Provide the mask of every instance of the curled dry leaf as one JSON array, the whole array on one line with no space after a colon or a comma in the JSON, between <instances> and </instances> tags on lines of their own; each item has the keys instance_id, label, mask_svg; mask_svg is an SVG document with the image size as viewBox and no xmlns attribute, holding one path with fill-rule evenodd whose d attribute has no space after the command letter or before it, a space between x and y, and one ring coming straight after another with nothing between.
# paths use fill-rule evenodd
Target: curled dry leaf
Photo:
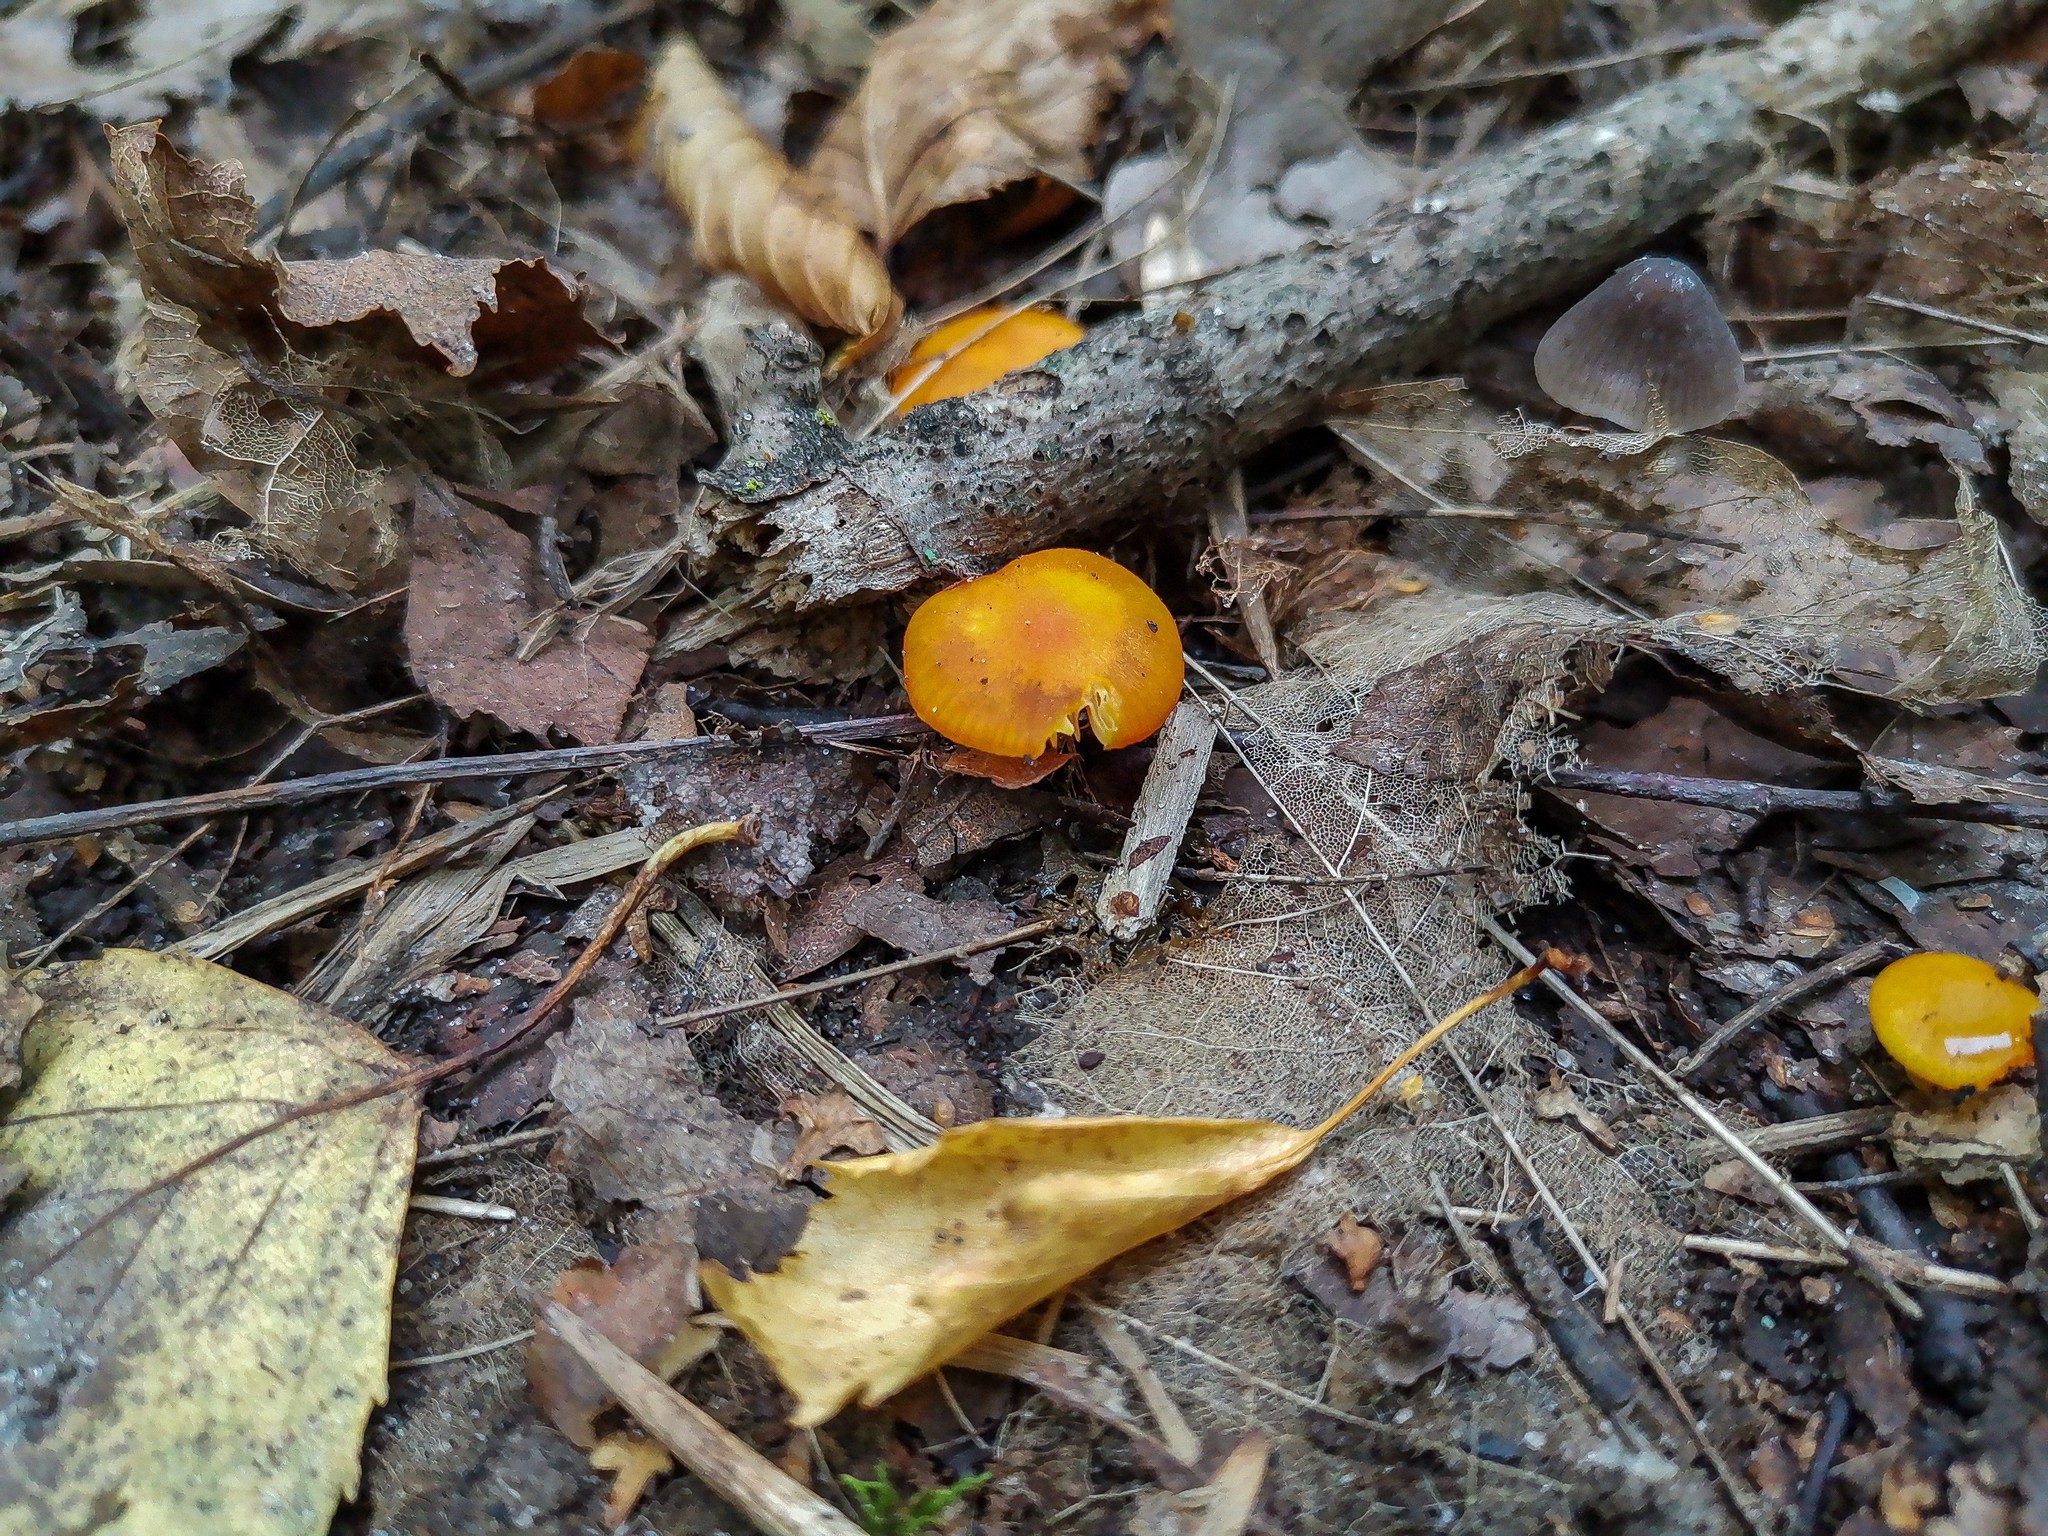
<instances>
[{"instance_id":1,"label":"curled dry leaf","mask_svg":"<svg viewBox=\"0 0 2048 1536\"><path fill-rule=\"evenodd\" d=\"M606 343L580 310L580 287L540 260L463 259L423 252L375 250L344 259L278 262L277 310L286 320L311 329L383 316L398 320L416 345L439 355L450 375L468 376L487 358L494 374L533 377L566 363L585 349Z\"/></svg>"},{"instance_id":2,"label":"curled dry leaf","mask_svg":"<svg viewBox=\"0 0 2048 1536\"><path fill-rule=\"evenodd\" d=\"M1304 1130L1267 1121L1122 1117L988 1120L944 1132L938 1142L911 1151L830 1164L829 1198L812 1207L795 1247L773 1271L743 1276L707 1258L702 1271L706 1292L764 1354L797 1400L794 1424L820 1425L855 1398L872 1407L958 1354L984 1334L1114 1257L1260 1187L1305 1160L1324 1137L1455 1025L1525 984L1546 968L1540 961L1438 1022L1326 1121Z\"/></svg>"},{"instance_id":3,"label":"curled dry leaf","mask_svg":"<svg viewBox=\"0 0 2048 1536\"><path fill-rule=\"evenodd\" d=\"M1915 1172L1938 1175L1950 1185L2002 1177L2002 1168L2024 1168L2039 1160L2042 1153L2041 1120L2031 1089L2009 1083L1975 1094L1961 1104L1899 1114L1888 1132L1899 1167Z\"/></svg>"},{"instance_id":4,"label":"curled dry leaf","mask_svg":"<svg viewBox=\"0 0 2048 1536\"><path fill-rule=\"evenodd\" d=\"M294 263L259 257L247 250L258 216L238 164L187 159L150 123L109 130L111 177L149 308L128 349L134 388L177 446L250 521L254 541L316 579L348 591L389 562L397 548L390 447L444 401L473 436L475 427L449 377L532 378L605 341L582 313L580 287L540 261L461 260L429 254L372 251L344 260Z\"/></svg>"},{"instance_id":5,"label":"curled dry leaf","mask_svg":"<svg viewBox=\"0 0 2048 1536\"><path fill-rule=\"evenodd\" d=\"M797 1179L810 1166L831 1152L843 1150L860 1155L876 1155L885 1152L886 1141L882 1130L843 1089L834 1088L821 1095L800 1094L782 1104L782 1113L795 1118L801 1128L795 1148L779 1171L785 1180Z\"/></svg>"},{"instance_id":6,"label":"curled dry leaf","mask_svg":"<svg viewBox=\"0 0 2048 1536\"><path fill-rule=\"evenodd\" d=\"M418 1101L400 1092L282 1125L207 1163L201 1160L292 1107L375 1086L399 1075L401 1060L357 1025L207 962L181 956L112 949L97 960L32 974L25 980L44 1005L26 1030L25 1086L0 1128L0 1161L27 1168L31 1200L0 1232L0 1372L9 1425L9 1452L0 1462L0 1524L10 1531L326 1533L338 1501L356 1490L362 1428L385 1392L390 1299L417 1135Z\"/></svg>"},{"instance_id":7,"label":"curled dry leaf","mask_svg":"<svg viewBox=\"0 0 2048 1536\"><path fill-rule=\"evenodd\" d=\"M1330 1252L1345 1268L1347 1285L1354 1294L1361 1293L1384 1252L1385 1242L1379 1231L1358 1222L1350 1213L1345 1212L1325 1241Z\"/></svg>"},{"instance_id":8,"label":"curled dry leaf","mask_svg":"<svg viewBox=\"0 0 2048 1536\"><path fill-rule=\"evenodd\" d=\"M822 184L809 173L797 171L752 128L697 47L685 37L672 43L654 71L646 117L647 156L691 227L698 261L709 271L745 274L773 299L806 319L862 339L878 340L895 327L903 306L879 257Z\"/></svg>"},{"instance_id":9,"label":"curled dry leaf","mask_svg":"<svg viewBox=\"0 0 2048 1536\"><path fill-rule=\"evenodd\" d=\"M887 246L934 208L983 197L998 187L1037 173L1075 184L1093 179L1090 153L1105 113L1128 84L1127 59L1171 26L1165 0L1021 0L997 6L977 0L938 0L879 46L858 94L829 128L809 168L861 225Z\"/></svg>"}]
</instances>

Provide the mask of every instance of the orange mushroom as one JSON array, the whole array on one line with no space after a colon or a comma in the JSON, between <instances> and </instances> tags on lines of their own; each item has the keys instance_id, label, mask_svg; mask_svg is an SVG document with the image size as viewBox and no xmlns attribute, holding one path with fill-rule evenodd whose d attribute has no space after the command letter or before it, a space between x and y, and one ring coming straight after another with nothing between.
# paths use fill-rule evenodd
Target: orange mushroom
<instances>
[{"instance_id":1,"label":"orange mushroom","mask_svg":"<svg viewBox=\"0 0 2048 1536\"><path fill-rule=\"evenodd\" d=\"M1004 311L987 307L968 312L926 334L912 350L909 362L891 377L891 390L900 390L924 373L926 366L958 348L958 354L941 363L902 401L903 412L933 401L963 396L980 390L1006 374L1025 369L1083 339L1084 328L1058 314L1043 309L1025 309L991 325Z\"/></svg>"},{"instance_id":2,"label":"orange mushroom","mask_svg":"<svg viewBox=\"0 0 2048 1536\"><path fill-rule=\"evenodd\" d=\"M956 585L932 596L913 614L904 639L904 678L911 705L923 722L956 744L1005 757L1035 757L1064 738L1079 736L1082 717L1101 744L1114 748L1142 742L1163 726L1180 696L1184 666L1178 630L1164 603L1131 571L1099 555L1077 549L1054 549L1023 556L992 574Z\"/></svg>"},{"instance_id":3,"label":"orange mushroom","mask_svg":"<svg viewBox=\"0 0 2048 1536\"><path fill-rule=\"evenodd\" d=\"M1869 1005L1876 1036L1887 1052L1919 1082L1942 1089L1980 1088L1992 1085L2033 1061L2032 1016L2039 1000L2031 989L2002 977L1993 966L1972 956L1922 951L1885 966L1873 982Z\"/></svg>"}]
</instances>

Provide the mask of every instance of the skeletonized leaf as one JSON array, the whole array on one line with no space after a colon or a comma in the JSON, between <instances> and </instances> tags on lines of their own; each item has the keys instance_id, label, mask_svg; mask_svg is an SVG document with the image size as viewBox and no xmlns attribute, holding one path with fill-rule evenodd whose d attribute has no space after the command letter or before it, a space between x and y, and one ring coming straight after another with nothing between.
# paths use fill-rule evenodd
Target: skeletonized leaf
<instances>
[{"instance_id":1,"label":"skeletonized leaf","mask_svg":"<svg viewBox=\"0 0 2048 1536\"><path fill-rule=\"evenodd\" d=\"M871 1407L955 1356L1005 1321L1121 1254L1254 1190L1303 1161L1326 1136L1453 1026L1530 981L1544 968L1542 961L1439 1021L1322 1124L1302 1129L1265 1121L1124 1117L989 1120L947 1131L930 1147L830 1164L829 1198L812 1206L797 1244L774 1271L738 1278L713 1261L700 1268L705 1292L766 1356L797 1401L796 1425L822 1424L854 1398Z\"/></svg>"},{"instance_id":2,"label":"skeletonized leaf","mask_svg":"<svg viewBox=\"0 0 2048 1536\"><path fill-rule=\"evenodd\" d=\"M0 1125L0 1156L28 1169L28 1189L0 1234L0 1416L9 1450L0 1460L0 1532L324 1534L338 1501L357 1487L360 1437L372 1406L384 1399L390 1298L416 1140L417 1099L401 1092L286 1125L173 1179L196 1160L295 1107L392 1078L400 1060L357 1025L203 960L116 949L97 960L29 976L44 1005L26 1032L25 1086Z\"/></svg>"},{"instance_id":3,"label":"skeletonized leaf","mask_svg":"<svg viewBox=\"0 0 2048 1536\"><path fill-rule=\"evenodd\" d=\"M1092 178L1090 154L1106 111L1128 84L1127 59L1170 25L1165 0L938 0L878 47L865 82L822 140L809 168L885 247L934 208L983 197L1001 185L1038 173L1076 184Z\"/></svg>"},{"instance_id":4,"label":"skeletonized leaf","mask_svg":"<svg viewBox=\"0 0 2048 1536\"><path fill-rule=\"evenodd\" d=\"M804 318L860 338L877 337L895 326L903 306L879 257L826 189L810 174L797 171L749 125L701 53L687 38L672 43L656 68L648 100L647 155L691 227L698 261L710 271L745 274L773 299Z\"/></svg>"}]
</instances>

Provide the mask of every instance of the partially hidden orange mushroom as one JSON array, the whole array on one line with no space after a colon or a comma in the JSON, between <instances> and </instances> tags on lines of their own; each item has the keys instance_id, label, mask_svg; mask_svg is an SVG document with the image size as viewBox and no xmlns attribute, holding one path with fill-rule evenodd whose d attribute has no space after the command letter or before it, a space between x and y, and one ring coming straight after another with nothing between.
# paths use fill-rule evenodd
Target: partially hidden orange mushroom
<instances>
[{"instance_id":1,"label":"partially hidden orange mushroom","mask_svg":"<svg viewBox=\"0 0 2048 1536\"><path fill-rule=\"evenodd\" d=\"M1152 736L1169 717L1181 692L1184 664L1178 629L1163 602L1132 572L1100 555L1077 549L1054 549L1023 556L995 572L936 593L913 614L904 639L904 678L911 706L927 725L959 745L1010 758L1035 757L1087 727L1105 747L1126 747Z\"/></svg>"},{"instance_id":2,"label":"partially hidden orange mushroom","mask_svg":"<svg viewBox=\"0 0 2048 1536\"><path fill-rule=\"evenodd\" d=\"M2000 975L1992 965L1971 956L1925 951L1895 961L1878 973L1868 1001L1876 1037L1888 1053L1918 1082L1941 1089L1978 1088L1993 1085L2033 1061L2032 1016L2039 1000L2032 990Z\"/></svg>"},{"instance_id":3,"label":"partially hidden orange mushroom","mask_svg":"<svg viewBox=\"0 0 2048 1536\"><path fill-rule=\"evenodd\" d=\"M919 379L934 360L943 359L902 402L900 409L904 411L938 400L960 397L982 389L1007 374L1025 369L1083 339L1084 328L1056 313L1041 309L1026 309L1003 318L1001 309L984 308L971 311L933 329L916 343L908 362L891 377L891 388L899 391Z\"/></svg>"}]
</instances>

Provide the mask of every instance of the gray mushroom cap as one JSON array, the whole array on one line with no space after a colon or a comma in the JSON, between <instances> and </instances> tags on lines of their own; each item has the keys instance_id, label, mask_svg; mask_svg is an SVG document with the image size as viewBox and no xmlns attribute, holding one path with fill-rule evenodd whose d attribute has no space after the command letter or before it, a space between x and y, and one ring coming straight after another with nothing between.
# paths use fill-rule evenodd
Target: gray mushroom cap
<instances>
[{"instance_id":1,"label":"gray mushroom cap","mask_svg":"<svg viewBox=\"0 0 2048 1536\"><path fill-rule=\"evenodd\" d=\"M1688 432L1712 425L1735 412L1744 386L1744 368L1737 342L1710 289L1689 266L1667 257L1643 257L1622 267L1556 321L1539 344L1534 361L1537 382L1552 399L1571 410L1619 424L1630 431Z\"/></svg>"}]
</instances>

